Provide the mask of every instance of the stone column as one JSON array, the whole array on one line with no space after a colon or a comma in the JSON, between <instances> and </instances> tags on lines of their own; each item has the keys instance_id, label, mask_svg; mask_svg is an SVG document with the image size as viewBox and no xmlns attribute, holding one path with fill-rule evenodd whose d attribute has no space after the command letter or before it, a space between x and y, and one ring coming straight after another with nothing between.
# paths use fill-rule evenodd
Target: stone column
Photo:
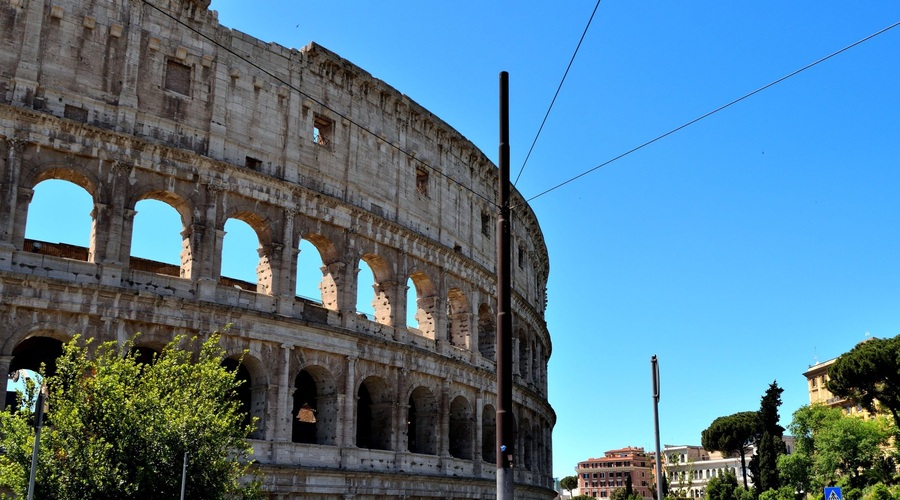
<instances>
[{"instance_id":1,"label":"stone column","mask_svg":"<svg viewBox=\"0 0 900 500\"><path fill-rule=\"evenodd\" d=\"M375 321L380 324L393 326L397 325L397 318L395 315L395 310L397 301L397 283L392 281L377 282L373 285L374 291L374 296L373 305L375 316Z\"/></svg>"},{"instance_id":2,"label":"stone column","mask_svg":"<svg viewBox=\"0 0 900 500\"><path fill-rule=\"evenodd\" d=\"M14 249L17 233L24 237L24 218L23 216L21 230L17 232L18 212L18 199L20 174L22 167L22 157L27 143L19 139L7 139L6 171L0 176L3 180L2 189L4 200L0 214L0 248L10 251Z\"/></svg>"},{"instance_id":3,"label":"stone column","mask_svg":"<svg viewBox=\"0 0 900 500\"><path fill-rule=\"evenodd\" d=\"M125 60L121 73L122 85L118 96L117 119L117 127L119 131L129 133L133 130L136 119L136 110L138 102L137 93L137 84L141 54L141 27L143 9L141 3L135 2L125 2L129 9L129 23L127 27L125 54Z\"/></svg>"},{"instance_id":4,"label":"stone column","mask_svg":"<svg viewBox=\"0 0 900 500\"><path fill-rule=\"evenodd\" d=\"M356 389L355 374L357 358L353 356L348 356L346 367L343 421L343 437L342 446L347 447L355 447L355 422L357 398Z\"/></svg>"},{"instance_id":5,"label":"stone column","mask_svg":"<svg viewBox=\"0 0 900 500\"><path fill-rule=\"evenodd\" d=\"M440 397L440 408L439 412L440 418L439 427L438 442L439 450L438 454L442 457L450 457L449 453L450 405L449 395L452 381L449 377L443 380Z\"/></svg>"},{"instance_id":6,"label":"stone column","mask_svg":"<svg viewBox=\"0 0 900 500\"><path fill-rule=\"evenodd\" d=\"M327 309L334 311L349 312L345 305L350 298L346 291L348 280L346 274L348 273L347 266L342 262L334 262L320 268L322 272L323 276L319 286L321 294L323 306ZM355 299L354 297L353 307L355 310ZM355 293L355 285L353 288Z\"/></svg>"},{"instance_id":7,"label":"stone column","mask_svg":"<svg viewBox=\"0 0 900 500\"><path fill-rule=\"evenodd\" d=\"M480 477L482 469L483 456L482 451L483 431L483 414L484 398L483 394L480 390L476 396L475 409L475 425L473 449L474 473L474 477Z\"/></svg>"},{"instance_id":8,"label":"stone column","mask_svg":"<svg viewBox=\"0 0 900 500\"><path fill-rule=\"evenodd\" d=\"M283 357L279 374L278 395L278 401L276 406L275 433L275 440L278 442L291 442L292 425L291 414L292 406L291 397L290 364L292 351L294 346L290 344L282 344L281 346Z\"/></svg>"},{"instance_id":9,"label":"stone column","mask_svg":"<svg viewBox=\"0 0 900 500\"><path fill-rule=\"evenodd\" d=\"M200 267L192 271L198 281L199 293L199 298L207 300L214 300L221 269L221 251L225 231L218 228L218 216L217 209L222 186L215 183L206 184L206 201L204 218L200 220L193 226L195 235L198 224L205 229L197 235L196 247L192 259L193 267Z\"/></svg>"},{"instance_id":10,"label":"stone column","mask_svg":"<svg viewBox=\"0 0 900 500\"><path fill-rule=\"evenodd\" d=\"M274 285L274 293L279 297L277 310L281 315L289 316L293 315L293 306L296 294L297 266L297 257L299 253L299 247L294 235L295 218L299 212L295 209L290 208L284 210L284 216L282 238L282 248L278 266L277 281Z\"/></svg>"},{"instance_id":11,"label":"stone column","mask_svg":"<svg viewBox=\"0 0 900 500\"><path fill-rule=\"evenodd\" d=\"M44 47L42 43L22 43L15 75L12 80L13 93L12 102L24 104L31 107L33 98L38 86L39 58ZM45 0L30 0L26 2L24 15L25 19L25 31L22 40L42 42L46 39L41 36L45 4Z\"/></svg>"},{"instance_id":12,"label":"stone column","mask_svg":"<svg viewBox=\"0 0 900 500\"><path fill-rule=\"evenodd\" d=\"M3 386L2 397L0 397L0 411L4 411L6 408L6 386L11 364L15 356L8 355L6 356L0 356L0 380L2 380Z\"/></svg>"},{"instance_id":13,"label":"stone column","mask_svg":"<svg viewBox=\"0 0 900 500\"><path fill-rule=\"evenodd\" d=\"M405 397L407 390L407 376L408 372L406 368L399 368L397 371L397 388L395 398L397 410L394 413L394 439L393 447L397 454L408 452L408 412L409 408L407 398ZM400 463L399 455L396 462Z\"/></svg>"}]
</instances>

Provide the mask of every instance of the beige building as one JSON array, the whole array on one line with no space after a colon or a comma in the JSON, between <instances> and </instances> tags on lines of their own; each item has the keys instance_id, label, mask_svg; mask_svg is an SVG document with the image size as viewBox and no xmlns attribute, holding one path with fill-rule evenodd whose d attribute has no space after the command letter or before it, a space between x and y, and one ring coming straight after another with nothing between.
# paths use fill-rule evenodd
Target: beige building
<instances>
[{"instance_id":1,"label":"beige building","mask_svg":"<svg viewBox=\"0 0 900 500\"><path fill-rule=\"evenodd\" d=\"M200 0L1 0L0 5L0 235L0 371L37 368L42 361L52 364L63 343L77 334L121 342L138 332L137 347L151 352L179 334L202 335L231 323L221 341L246 384L241 401L259 423L251 441L271 499L488 499L495 494L495 219L497 169L479 149L440 119L386 83L314 42L299 50L268 43L218 24L216 13ZM516 499L553 499L551 436L556 417L547 400L547 364L552 348L545 315L549 258L538 221L525 200L513 189L516 217L513 225L514 443ZM36 185L49 180L67 181L87 193L93 204L89 245L81 247L28 239L24 234ZM176 213L181 225L172 232L183 243L173 265L139 259L131 254L138 202L157 199ZM258 239L258 261L252 264L253 283L221 275L225 225L231 219L248 224ZM310 300L296 296L300 242L309 242L322 262L315 277L321 295ZM360 263L373 271L373 318L356 310Z\"/></svg>"},{"instance_id":2,"label":"beige building","mask_svg":"<svg viewBox=\"0 0 900 500\"><path fill-rule=\"evenodd\" d=\"M821 404L832 407L842 409L846 415L856 415L866 418L870 417L868 412L855 402L844 398L836 397L827 389L826 384L829 379L828 370L836 362L837 357L823 362L814 364L809 366L808 370L803 375L807 378L810 405L815 404Z\"/></svg>"},{"instance_id":3,"label":"beige building","mask_svg":"<svg viewBox=\"0 0 900 500\"><path fill-rule=\"evenodd\" d=\"M626 487L626 482L630 476L633 492L648 500L652 500L653 471L652 458L646 454L642 447L628 447L605 452L604 457L598 458L591 458L578 464L576 468L580 494L600 498L608 498L614 490Z\"/></svg>"}]
</instances>

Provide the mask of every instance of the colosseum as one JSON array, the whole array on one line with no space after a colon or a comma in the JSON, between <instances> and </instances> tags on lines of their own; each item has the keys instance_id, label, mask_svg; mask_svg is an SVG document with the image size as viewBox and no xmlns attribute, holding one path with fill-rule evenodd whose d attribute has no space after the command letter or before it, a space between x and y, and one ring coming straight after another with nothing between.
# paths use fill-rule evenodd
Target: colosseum
<instances>
[{"instance_id":1,"label":"colosseum","mask_svg":"<svg viewBox=\"0 0 900 500\"><path fill-rule=\"evenodd\" d=\"M64 342L77 334L121 342L136 334L140 349L156 350L177 334L202 335L231 324L221 340L245 384L239 397L258 425L250 438L271 499L495 498L496 166L460 133L403 94L315 42L299 50L268 43L220 25L207 0L0 0L0 162L2 189L0 244L0 368L5 372L52 363ZM553 499L551 436L556 417L547 400L547 364L552 345L545 319L548 254L536 216L514 189L512 282L516 499ZM25 236L34 189L46 181L70 183L91 197L90 245L79 246ZM132 255L136 205L143 200L163 202L180 216L180 264L165 264ZM254 281L222 276L222 249L228 220L246 222L259 239ZM297 296L300 243L317 255L318 299ZM360 267L371 270L373 315L357 310Z\"/></svg>"}]
</instances>

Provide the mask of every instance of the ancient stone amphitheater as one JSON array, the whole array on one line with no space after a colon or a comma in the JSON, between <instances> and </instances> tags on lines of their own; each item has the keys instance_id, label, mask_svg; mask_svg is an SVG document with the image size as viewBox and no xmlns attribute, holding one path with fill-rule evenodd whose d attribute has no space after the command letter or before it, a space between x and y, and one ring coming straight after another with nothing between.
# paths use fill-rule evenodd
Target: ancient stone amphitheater
<instances>
[{"instance_id":1,"label":"ancient stone amphitheater","mask_svg":"<svg viewBox=\"0 0 900 500\"><path fill-rule=\"evenodd\" d=\"M495 494L495 166L461 134L398 91L314 42L299 50L271 44L219 25L207 2L181 0L0 0L0 163L3 201L0 210L0 370L7 372L53 362L63 342L76 334L123 340L138 332L141 349L155 350L177 334L205 334L231 323L222 341L246 383L240 397L259 425L251 440L272 499L493 498ZM552 499L551 432L556 416L547 401L546 369L552 346L544 318L549 258L536 217L515 192L513 251L515 478L517 498ZM69 181L88 193L94 203L89 247L26 239L25 230L35 186L50 179ZM131 256L136 203L149 199L165 202L181 215L181 265L170 265ZM255 283L221 276L224 225L230 218L248 223L259 239ZM302 240L311 243L321 258L320 301L296 295L298 253ZM359 263L365 262L374 276L374 317L356 311ZM406 326L409 308L415 308L416 327ZM406 301L410 284L417 299Z\"/></svg>"}]
</instances>

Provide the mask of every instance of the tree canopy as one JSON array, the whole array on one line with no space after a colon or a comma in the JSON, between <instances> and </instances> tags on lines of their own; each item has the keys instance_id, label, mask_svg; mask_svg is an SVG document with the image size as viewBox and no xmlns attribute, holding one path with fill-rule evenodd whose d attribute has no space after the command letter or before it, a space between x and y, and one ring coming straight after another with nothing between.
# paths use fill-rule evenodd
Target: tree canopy
<instances>
[{"instance_id":1,"label":"tree canopy","mask_svg":"<svg viewBox=\"0 0 900 500\"><path fill-rule=\"evenodd\" d=\"M218 346L217 334L204 341L179 338L168 344L150 364L141 363L131 344L105 343L94 348L77 338L65 345L63 354L57 361L57 374L45 377L49 403L48 423L41 435L35 497L61 499L132 499L179 498L184 456L188 452L186 497L196 499L257 498L259 482L241 483L241 478L248 474L250 446L244 439L250 431L234 394L240 383L233 372L223 367L224 350ZM0 485L10 488L19 498L24 498L34 436L31 425L32 405L23 404L16 411L0 413L0 438L7 454L0 456Z\"/></svg>"},{"instance_id":2,"label":"tree canopy","mask_svg":"<svg viewBox=\"0 0 900 500\"><path fill-rule=\"evenodd\" d=\"M829 369L829 379L826 386L835 396L851 399L864 407L871 413L876 413L876 402L880 402L891 414L896 425L900 428L900 335L889 339L872 338L860 343L848 352L840 356Z\"/></svg>"},{"instance_id":3,"label":"tree canopy","mask_svg":"<svg viewBox=\"0 0 900 500\"><path fill-rule=\"evenodd\" d=\"M886 455L886 447L896 430L891 421L883 416L870 420L844 415L840 409L817 404L802 407L795 412L788 430L797 438L795 452L790 455L783 455L778 458L778 468L782 482L797 491L819 491L822 487L836 484L853 488L860 488L882 481L892 481L895 470L892 457Z\"/></svg>"},{"instance_id":4,"label":"tree canopy","mask_svg":"<svg viewBox=\"0 0 900 500\"><path fill-rule=\"evenodd\" d=\"M571 495L572 491L578 487L578 480L577 476L565 476L560 481L560 487L568 491Z\"/></svg>"},{"instance_id":5,"label":"tree canopy","mask_svg":"<svg viewBox=\"0 0 900 500\"><path fill-rule=\"evenodd\" d=\"M759 420L758 412L749 411L716 418L701 434L701 444L708 451L719 451L728 455L738 454L741 458L742 470L746 472L746 461L745 456L747 447L751 446L755 441ZM746 473L743 473L744 487L747 487Z\"/></svg>"}]
</instances>

